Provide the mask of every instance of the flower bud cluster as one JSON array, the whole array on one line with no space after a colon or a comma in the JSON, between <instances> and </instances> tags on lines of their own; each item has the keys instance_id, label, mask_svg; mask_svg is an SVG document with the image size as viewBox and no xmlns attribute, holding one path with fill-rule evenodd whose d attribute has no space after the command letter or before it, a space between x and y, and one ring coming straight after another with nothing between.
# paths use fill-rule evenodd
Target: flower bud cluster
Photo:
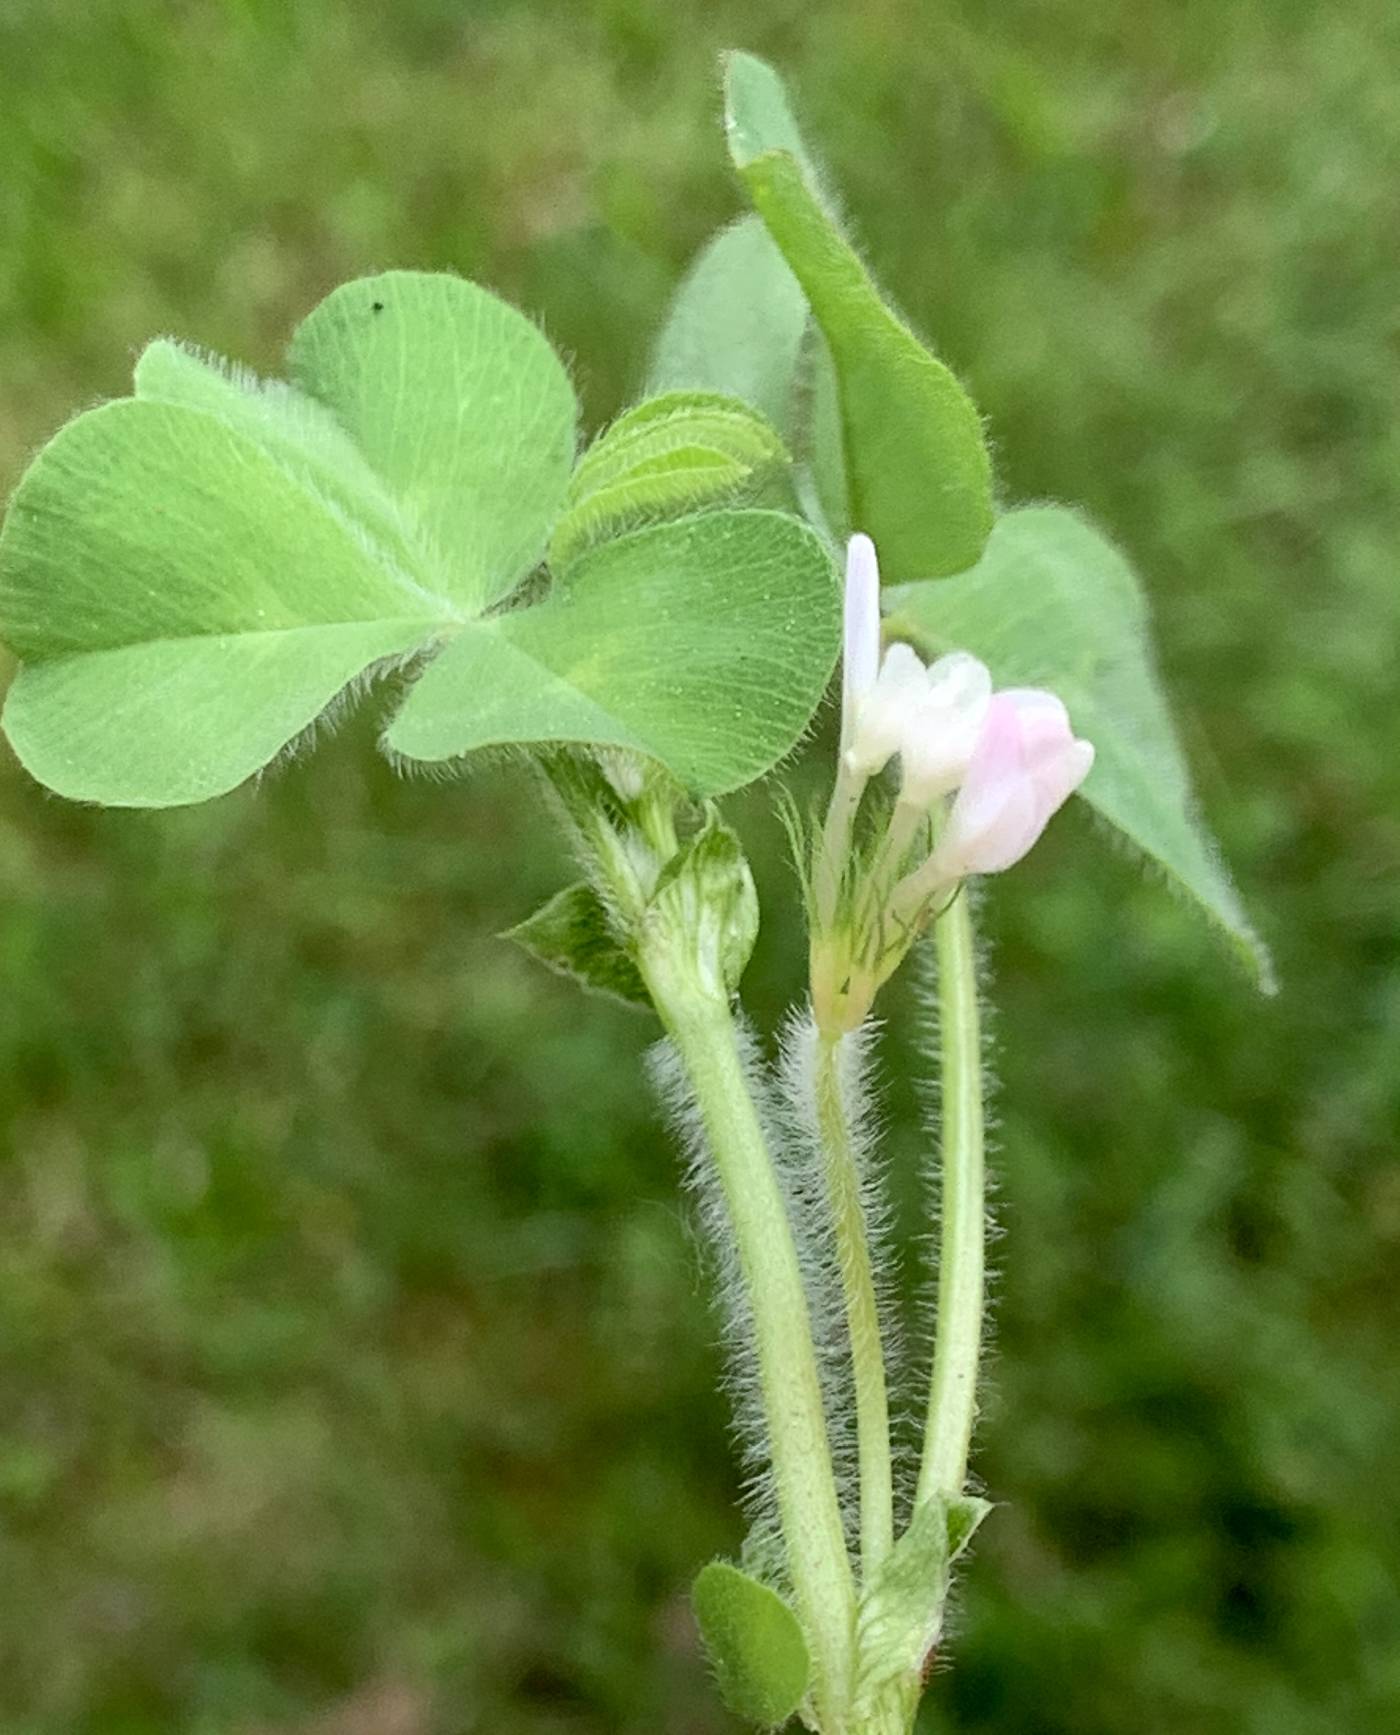
<instances>
[{"instance_id":1,"label":"flower bud cluster","mask_svg":"<svg viewBox=\"0 0 1400 1735\"><path fill-rule=\"evenodd\" d=\"M899 756L901 772L900 804L927 811L939 798L958 792L936 850L949 880L1004 870L1029 852L1050 819L1087 774L1095 756L1092 744L1075 738L1064 704L1053 694L1035 689L1011 689L995 694L987 665L966 652L953 651L926 667L911 646L896 642L880 658L879 575L874 545L866 535L852 537L848 558L845 622L842 770L862 784Z\"/></svg>"},{"instance_id":2,"label":"flower bud cluster","mask_svg":"<svg viewBox=\"0 0 1400 1735\"><path fill-rule=\"evenodd\" d=\"M1094 748L1075 736L1064 703L1051 692L1026 687L996 691L987 665L965 651L952 651L927 666L909 645L896 642L881 654L878 559L871 539L858 533L849 544L845 598L841 748L837 782L816 864L812 972L817 1018L833 1028L853 1028L923 926L970 876L1002 872L1023 858L1093 765ZM856 822L866 785L897 757L901 781L882 839L863 852L855 847Z\"/></svg>"}]
</instances>

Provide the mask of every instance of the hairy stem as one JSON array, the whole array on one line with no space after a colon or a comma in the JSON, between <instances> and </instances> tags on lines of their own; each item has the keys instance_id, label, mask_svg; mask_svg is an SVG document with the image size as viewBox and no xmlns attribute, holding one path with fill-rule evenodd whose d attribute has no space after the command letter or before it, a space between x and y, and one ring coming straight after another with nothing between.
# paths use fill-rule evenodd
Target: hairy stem
<instances>
[{"instance_id":1,"label":"hairy stem","mask_svg":"<svg viewBox=\"0 0 1400 1735\"><path fill-rule=\"evenodd\" d=\"M937 921L934 932L938 972L938 1005L942 1074L940 1243L935 1340L928 1413L917 1494L920 1503L934 1494L957 1495L963 1490L977 1409L976 1386L982 1337L985 1255L985 1207L983 1078L974 932L966 889Z\"/></svg>"},{"instance_id":2,"label":"hairy stem","mask_svg":"<svg viewBox=\"0 0 1400 1735\"><path fill-rule=\"evenodd\" d=\"M688 1073L724 1196L749 1304L778 1507L795 1597L812 1652L814 1705L823 1729L840 1729L850 1694L855 1593L839 1505L808 1308L792 1228L747 1079L729 1005L650 965L644 952L641 964L655 1003Z\"/></svg>"},{"instance_id":3,"label":"hairy stem","mask_svg":"<svg viewBox=\"0 0 1400 1735\"><path fill-rule=\"evenodd\" d=\"M851 1103L843 1086L843 1060L853 1058L851 1046L858 1038L816 1033L813 1078L815 1120L820 1140L826 1192L832 1222L850 1345L856 1412L859 1474L860 1551L863 1582L867 1582L889 1552L893 1536L893 1484L884 1346L862 1195L859 1159Z\"/></svg>"}]
</instances>

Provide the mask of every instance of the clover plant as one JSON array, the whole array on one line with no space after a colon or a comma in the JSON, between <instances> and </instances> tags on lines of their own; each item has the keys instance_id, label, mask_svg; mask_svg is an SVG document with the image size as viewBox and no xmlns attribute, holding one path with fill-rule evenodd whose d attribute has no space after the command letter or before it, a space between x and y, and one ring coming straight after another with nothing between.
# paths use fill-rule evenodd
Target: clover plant
<instances>
[{"instance_id":1,"label":"clover plant","mask_svg":"<svg viewBox=\"0 0 1400 1735\"><path fill-rule=\"evenodd\" d=\"M983 1057L972 880L1011 868L1073 792L1197 906L1267 985L1268 963L1191 803L1186 769L1152 665L1146 602L1126 558L1074 509L998 499L982 422L964 388L893 307L850 242L772 69L740 53L724 66L728 151L753 211L711 240L682 284L649 361L648 394L579 450L578 407L566 368L537 327L486 290L452 276L396 270L339 287L293 333L283 381L266 381L185 345L158 338L137 361L132 396L83 412L41 450L17 487L0 540L0 632L20 661L3 726L31 776L63 797L118 806L162 807L213 799L259 773L350 697L383 707L382 750L406 765L457 766L488 750L515 752L559 814L580 875L512 935L546 963L660 1018L654 1073L686 1145L694 1191L716 1248L748 1476L749 1534L740 1559L702 1568L693 1601L719 1689L739 1717L773 1728L795 1715L823 1735L904 1735L941 1634L953 1567L991 1508L968 1477L984 1322ZM937 972L925 1037L941 1073L941 1122L931 1170L939 1204L933 1341L897 1356L869 1085L873 1011L883 985L916 946ZM788 810L810 939L811 986L770 1061L737 1006L760 912L742 847L715 800L774 771L808 732L841 653L841 725L830 802L821 815ZM906 1466L891 1446L910 1410L924 1418L920 1457Z\"/></svg>"}]
</instances>

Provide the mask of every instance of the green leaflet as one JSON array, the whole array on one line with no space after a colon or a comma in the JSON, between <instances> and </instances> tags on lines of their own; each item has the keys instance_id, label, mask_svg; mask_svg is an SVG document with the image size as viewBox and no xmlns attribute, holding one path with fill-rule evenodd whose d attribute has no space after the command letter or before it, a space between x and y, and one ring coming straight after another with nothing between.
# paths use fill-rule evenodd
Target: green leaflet
<instances>
[{"instance_id":1,"label":"green leaflet","mask_svg":"<svg viewBox=\"0 0 1400 1735\"><path fill-rule=\"evenodd\" d=\"M692 1599L697 1621L723 1699L736 1715L767 1729L782 1725L797 1710L807 1689L810 1667L806 1642L795 1614L775 1591L726 1562L715 1561L703 1568L693 1584Z\"/></svg>"},{"instance_id":2,"label":"green leaflet","mask_svg":"<svg viewBox=\"0 0 1400 1735\"><path fill-rule=\"evenodd\" d=\"M647 390L659 393L681 388L706 389L742 400L761 413L790 442L793 436L794 382L809 311L803 291L758 217L749 215L720 232L700 252L677 291L653 352Z\"/></svg>"},{"instance_id":3,"label":"green leaflet","mask_svg":"<svg viewBox=\"0 0 1400 1735\"><path fill-rule=\"evenodd\" d=\"M164 806L221 795L261 768L371 664L419 648L456 619L453 606L383 560L373 538L319 491L233 423L181 404L135 399L108 404L71 422L42 451L20 484L0 538L0 615L7 644L24 660L5 705L5 725L19 758L38 780L68 797L121 805Z\"/></svg>"},{"instance_id":4,"label":"green leaflet","mask_svg":"<svg viewBox=\"0 0 1400 1735\"><path fill-rule=\"evenodd\" d=\"M577 466L568 488L565 509L550 541L549 562L556 572L589 546L641 523L720 503L775 472L788 458L780 438L763 418L740 401L713 393L677 390L645 401L624 414L594 442Z\"/></svg>"},{"instance_id":5,"label":"green leaflet","mask_svg":"<svg viewBox=\"0 0 1400 1735\"><path fill-rule=\"evenodd\" d=\"M278 380L264 380L245 370L165 338L151 343L137 360L132 381L138 399L177 404L213 415L254 440L333 510L351 520L376 544L379 557L446 594L449 585L432 548L329 410L296 388Z\"/></svg>"},{"instance_id":6,"label":"green leaflet","mask_svg":"<svg viewBox=\"0 0 1400 1735\"><path fill-rule=\"evenodd\" d=\"M538 563L562 502L574 458L577 406L564 366L540 331L516 310L476 285L448 275L395 271L345 284L325 299L296 330L288 355L295 383L328 407L440 555L448 594L470 614L507 595Z\"/></svg>"},{"instance_id":7,"label":"green leaflet","mask_svg":"<svg viewBox=\"0 0 1400 1735\"><path fill-rule=\"evenodd\" d=\"M854 527L851 514L850 489L838 382L830 348L818 324L809 320L796 375L793 450L803 507L809 518L821 525L839 547L844 547Z\"/></svg>"},{"instance_id":8,"label":"green leaflet","mask_svg":"<svg viewBox=\"0 0 1400 1735\"><path fill-rule=\"evenodd\" d=\"M990 1509L989 1502L967 1495L948 1500L936 1495L919 1506L907 1531L897 1542L861 1596L857 1622L857 1711L868 1713L888 1687L915 1684L942 1627L951 1566Z\"/></svg>"},{"instance_id":9,"label":"green leaflet","mask_svg":"<svg viewBox=\"0 0 1400 1735\"><path fill-rule=\"evenodd\" d=\"M570 976L587 989L636 1007L651 1009L651 999L634 963L617 939L607 913L595 889L583 881L556 894L531 916L500 936L512 940L551 969Z\"/></svg>"},{"instance_id":10,"label":"green leaflet","mask_svg":"<svg viewBox=\"0 0 1400 1735\"><path fill-rule=\"evenodd\" d=\"M1064 700L1077 732L1094 744L1097 758L1081 794L1139 850L1160 865L1232 942L1267 992L1273 984L1269 955L1250 924L1212 841L1196 817L1185 761L1152 662L1146 604L1136 579L1120 552L1098 531L1067 508L1034 506L1000 518L978 566L953 580L906 585L888 593L888 631L913 641L931 655L953 647L968 649L988 663L998 686L1048 686Z\"/></svg>"},{"instance_id":11,"label":"green leaflet","mask_svg":"<svg viewBox=\"0 0 1400 1735\"><path fill-rule=\"evenodd\" d=\"M629 747L661 762L694 792L714 795L743 785L787 753L808 723L834 666L839 630L836 578L821 540L795 518L763 510L724 510L637 530L590 550L564 572L542 604L465 625L415 684L386 734L390 749L411 759L441 760L490 746L550 741Z\"/></svg>"},{"instance_id":12,"label":"green leaflet","mask_svg":"<svg viewBox=\"0 0 1400 1735\"><path fill-rule=\"evenodd\" d=\"M726 123L731 156L755 206L796 278L826 339L837 376L852 524L874 536L890 581L941 576L965 570L978 558L993 523L990 462L977 411L951 372L918 341L885 301L831 215L803 148L781 82L769 66L749 55L736 53L726 59Z\"/></svg>"},{"instance_id":13,"label":"green leaflet","mask_svg":"<svg viewBox=\"0 0 1400 1735\"><path fill-rule=\"evenodd\" d=\"M749 215L717 234L701 252L678 290L653 352L650 388L709 387L754 405L782 435L791 450L796 490L805 512L838 543L843 543L851 528L835 371L826 341L810 316L805 295L759 217Z\"/></svg>"}]
</instances>

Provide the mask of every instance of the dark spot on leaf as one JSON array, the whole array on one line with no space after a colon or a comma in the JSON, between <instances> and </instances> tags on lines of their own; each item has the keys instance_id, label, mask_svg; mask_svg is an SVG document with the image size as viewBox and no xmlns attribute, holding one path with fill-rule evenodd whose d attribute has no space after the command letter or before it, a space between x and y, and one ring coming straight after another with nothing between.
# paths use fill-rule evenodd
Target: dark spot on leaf
<instances>
[{"instance_id":1,"label":"dark spot on leaf","mask_svg":"<svg viewBox=\"0 0 1400 1735\"><path fill-rule=\"evenodd\" d=\"M371 311L376 314L383 312L385 304L381 301L376 300L371 305Z\"/></svg>"}]
</instances>

